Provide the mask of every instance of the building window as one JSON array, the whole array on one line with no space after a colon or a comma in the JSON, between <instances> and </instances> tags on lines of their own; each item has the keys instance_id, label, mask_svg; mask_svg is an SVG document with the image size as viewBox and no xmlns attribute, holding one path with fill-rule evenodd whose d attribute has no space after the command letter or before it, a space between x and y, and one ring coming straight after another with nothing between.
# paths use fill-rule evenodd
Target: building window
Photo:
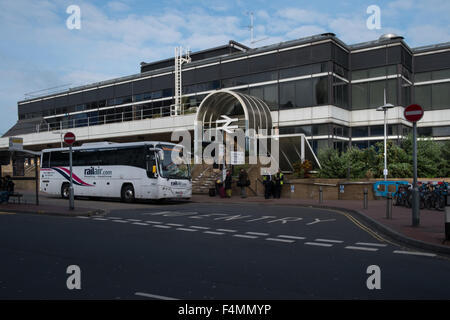
<instances>
[{"instance_id":1,"label":"building window","mask_svg":"<svg viewBox=\"0 0 450 320\"><path fill-rule=\"evenodd\" d=\"M448 108L450 107L450 82L448 83L443 83L433 84L432 87L432 109L435 110L441 109Z\"/></svg>"},{"instance_id":2,"label":"building window","mask_svg":"<svg viewBox=\"0 0 450 320\"><path fill-rule=\"evenodd\" d=\"M278 85L274 84L275 85L270 85L264 86L264 97L263 99L266 103L271 111L275 111L278 110Z\"/></svg>"},{"instance_id":3,"label":"building window","mask_svg":"<svg viewBox=\"0 0 450 320\"><path fill-rule=\"evenodd\" d=\"M369 82L369 107L375 107L375 108L384 104L384 99L385 81L377 81L373 82Z\"/></svg>"},{"instance_id":4,"label":"building window","mask_svg":"<svg viewBox=\"0 0 450 320\"><path fill-rule=\"evenodd\" d=\"M293 82L286 82L284 83L280 83L280 109L290 109L295 107L295 83Z\"/></svg>"},{"instance_id":5,"label":"building window","mask_svg":"<svg viewBox=\"0 0 450 320\"><path fill-rule=\"evenodd\" d=\"M319 78L313 78L313 87L314 91L313 96L314 101L313 99L312 105L323 105L328 103L328 77L323 77Z\"/></svg>"},{"instance_id":6,"label":"building window","mask_svg":"<svg viewBox=\"0 0 450 320\"><path fill-rule=\"evenodd\" d=\"M333 77L333 86L334 104L337 106L348 109L348 84L340 79L335 77Z\"/></svg>"},{"instance_id":7,"label":"building window","mask_svg":"<svg viewBox=\"0 0 450 320\"><path fill-rule=\"evenodd\" d=\"M433 127L432 132L433 130L433 136L436 137L450 136L450 126L443 126L439 127Z\"/></svg>"},{"instance_id":8,"label":"building window","mask_svg":"<svg viewBox=\"0 0 450 320\"><path fill-rule=\"evenodd\" d=\"M360 83L356 84L352 84L352 109L354 110L367 109L368 107L368 98L367 100L368 92L368 84L366 83Z\"/></svg>"},{"instance_id":9,"label":"building window","mask_svg":"<svg viewBox=\"0 0 450 320\"><path fill-rule=\"evenodd\" d=\"M311 79L306 79L304 80L300 80L295 82L295 106L298 108L302 107L306 107L314 105L312 94L312 83Z\"/></svg>"},{"instance_id":10,"label":"building window","mask_svg":"<svg viewBox=\"0 0 450 320\"><path fill-rule=\"evenodd\" d=\"M368 137L368 127L366 126L361 126L357 127L352 127L352 137Z\"/></svg>"},{"instance_id":11,"label":"building window","mask_svg":"<svg viewBox=\"0 0 450 320\"><path fill-rule=\"evenodd\" d=\"M431 89L432 89L431 85L424 85L422 86L416 86L415 89L415 103L419 104L424 110L431 110L431 97L432 97L431 93Z\"/></svg>"}]
</instances>

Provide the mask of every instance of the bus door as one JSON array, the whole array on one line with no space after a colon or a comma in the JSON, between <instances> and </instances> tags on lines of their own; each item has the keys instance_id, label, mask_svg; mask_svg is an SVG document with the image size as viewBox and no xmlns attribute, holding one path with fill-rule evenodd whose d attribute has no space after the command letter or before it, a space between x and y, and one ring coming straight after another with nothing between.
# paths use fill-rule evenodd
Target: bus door
<instances>
[{"instance_id":1,"label":"bus door","mask_svg":"<svg viewBox=\"0 0 450 320\"><path fill-rule=\"evenodd\" d=\"M159 167L155 150L151 149L146 151L146 171L147 179L143 179L142 192L142 198L156 198L158 195L158 187Z\"/></svg>"}]
</instances>

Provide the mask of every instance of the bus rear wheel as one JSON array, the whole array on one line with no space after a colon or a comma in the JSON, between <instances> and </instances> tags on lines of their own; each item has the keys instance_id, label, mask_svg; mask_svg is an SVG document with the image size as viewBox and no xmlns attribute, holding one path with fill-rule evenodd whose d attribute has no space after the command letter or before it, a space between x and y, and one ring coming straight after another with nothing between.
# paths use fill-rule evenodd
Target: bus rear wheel
<instances>
[{"instance_id":1,"label":"bus rear wheel","mask_svg":"<svg viewBox=\"0 0 450 320\"><path fill-rule=\"evenodd\" d=\"M131 184L127 184L123 186L121 192L121 198L123 202L125 202L129 203L134 202L135 198L135 194L133 186Z\"/></svg>"},{"instance_id":2,"label":"bus rear wheel","mask_svg":"<svg viewBox=\"0 0 450 320\"><path fill-rule=\"evenodd\" d=\"M69 198L70 190L70 184L68 183L63 183L61 187L61 196L63 199L67 199Z\"/></svg>"}]
</instances>

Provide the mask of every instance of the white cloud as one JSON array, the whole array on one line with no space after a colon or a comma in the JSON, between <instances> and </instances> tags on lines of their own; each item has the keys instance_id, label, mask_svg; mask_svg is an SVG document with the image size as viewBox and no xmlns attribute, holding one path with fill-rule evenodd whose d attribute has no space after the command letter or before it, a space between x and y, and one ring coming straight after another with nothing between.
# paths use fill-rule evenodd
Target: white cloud
<instances>
[{"instance_id":1,"label":"white cloud","mask_svg":"<svg viewBox=\"0 0 450 320\"><path fill-rule=\"evenodd\" d=\"M313 35L320 34L327 32L327 30L322 27L314 25L305 25L294 29L287 33L286 32L286 37L291 40L294 39L301 38Z\"/></svg>"},{"instance_id":2,"label":"white cloud","mask_svg":"<svg viewBox=\"0 0 450 320\"><path fill-rule=\"evenodd\" d=\"M118 1L111 1L106 4L107 8L113 11L118 12L128 11L130 8L128 5L122 2Z\"/></svg>"}]
</instances>

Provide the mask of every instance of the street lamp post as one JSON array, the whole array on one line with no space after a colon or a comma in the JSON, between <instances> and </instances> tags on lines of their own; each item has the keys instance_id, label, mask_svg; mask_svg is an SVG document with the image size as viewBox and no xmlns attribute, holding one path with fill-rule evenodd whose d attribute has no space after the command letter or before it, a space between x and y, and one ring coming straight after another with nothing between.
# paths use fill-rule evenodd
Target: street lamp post
<instances>
[{"instance_id":1,"label":"street lamp post","mask_svg":"<svg viewBox=\"0 0 450 320\"><path fill-rule=\"evenodd\" d=\"M384 113L384 168L383 173L385 182L387 179L388 174L387 163L387 116L387 112L389 109L394 107L395 106L389 103L386 103L386 93L384 89L384 106L380 106L375 110L379 111L383 111Z\"/></svg>"}]
</instances>

